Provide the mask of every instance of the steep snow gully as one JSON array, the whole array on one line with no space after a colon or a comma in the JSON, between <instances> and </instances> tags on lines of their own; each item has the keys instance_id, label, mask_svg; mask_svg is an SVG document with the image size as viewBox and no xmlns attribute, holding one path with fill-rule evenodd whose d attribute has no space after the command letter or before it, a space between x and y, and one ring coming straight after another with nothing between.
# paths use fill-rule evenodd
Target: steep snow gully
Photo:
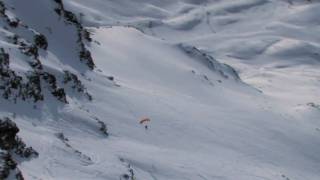
<instances>
[{"instance_id":1,"label":"steep snow gully","mask_svg":"<svg viewBox=\"0 0 320 180\"><path fill-rule=\"evenodd\" d=\"M320 0L116 0L0 0L0 180L24 179L29 180L186 180L320 180L320 175L320 27Z\"/></svg>"}]
</instances>

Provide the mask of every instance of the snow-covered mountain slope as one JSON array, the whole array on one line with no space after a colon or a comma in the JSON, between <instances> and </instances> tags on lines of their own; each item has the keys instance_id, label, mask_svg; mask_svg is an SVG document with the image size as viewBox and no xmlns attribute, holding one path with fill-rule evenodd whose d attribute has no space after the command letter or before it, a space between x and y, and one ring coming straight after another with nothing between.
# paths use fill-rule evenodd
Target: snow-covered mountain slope
<instances>
[{"instance_id":1,"label":"snow-covered mountain slope","mask_svg":"<svg viewBox=\"0 0 320 180\"><path fill-rule=\"evenodd\" d=\"M73 179L148 180L203 180L257 180L261 179L284 180L318 180L320 163L320 101L319 97L320 75L318 69L320 56L318 33L320 29L318 18L320 1L291 0L287 1L273 0L182 0L178 1L162 0L70 0L66 1L54 0L2 0L0 6L1 21L0 82L0 137L0 179L18 179L22 176L26 179L48 179L69 180ZM151 121L140 121L146 117ZM10 166L11 162L18 165Z\"/></svg>"}]
</instances>

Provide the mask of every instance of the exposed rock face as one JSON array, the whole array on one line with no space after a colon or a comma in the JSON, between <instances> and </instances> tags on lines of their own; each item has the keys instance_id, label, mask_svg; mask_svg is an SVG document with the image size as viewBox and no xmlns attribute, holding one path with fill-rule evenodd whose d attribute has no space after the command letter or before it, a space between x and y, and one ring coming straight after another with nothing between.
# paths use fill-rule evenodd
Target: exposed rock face
<instances>
[{"instance_id":1,"label":"exposed rock face","mask_svg":"<svg viewBox=\"0 0 320 180\"><path fill-rule=\"evenodd\" d=\"M48 45L48 44L47 40L45 36L41 34L38 34L34 36L34 41L37 47L41 48L45 50L47 49Z\"/></svg>"},{"instance_id":2,"label":"exposed rock face","mask_svg":"<svg viewBox=\"0 0 320 180\"><path fill-rule=\"evenodd\" d=\"M38 156L38 153L31 147L27 147L25 143L16 135L19 131L19 129L15 123L10 119L6 117L2 119L0 119L0 148L4 150L8 150L13 151L18 155L24 158L28 158L32 156Z\"/></svg>"},{"instance_id":3,"label":"exposed rock face","mask_svg":"<svg viewBox=\"0 0 320 180\"><path fill-rule=\"evenodd\" d=\"M0 179L3 180L11 176L11 177L16 179L17 180L22 180L24 179L21 172L17 167L17 163L12 159L12 157L9 152L4 150L0 150Z\"/></svg>"},{"instance_id":4,"label":"exposed rock face","mask_svg":"<svg viewBox=\"0 0 320 180\"><path fill-rule=\"evenodd\" d=\"M15 123L8 118L4 118L4 120L0 119L0 148L5 150L9 150L13 149L16 145L16 135L19 131L19 130Z\"/></svg>"},{"instance_id":5,"label":"exposed rock face","mask_svg":"<svg viewBox=\"0 0 320 180\"><path fill-rule=\"evenodd\" d=\"M13 177L18 180L22 180L23 178L22 174L18 168L17 167L17 162L13 159L12 154L13 153L18 156L22 158L26 158L37 157L38 153L31 147L27 147L25 143L17 136L19 129L15 123L10 119L6 117L7 118L0 119L0 178L1 180L5 179L9 177Z\"/></svg>"}]
</instances>

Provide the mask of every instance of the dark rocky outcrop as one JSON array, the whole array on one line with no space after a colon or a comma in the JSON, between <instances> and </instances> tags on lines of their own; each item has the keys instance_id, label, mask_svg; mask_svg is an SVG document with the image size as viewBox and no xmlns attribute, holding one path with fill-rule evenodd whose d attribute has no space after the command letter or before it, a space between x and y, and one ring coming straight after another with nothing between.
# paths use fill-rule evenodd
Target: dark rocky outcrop
<instances>
[{"instance_id":1,"label":"dark rocky outcrop","mask_svg":"<svg viewBox=\"0 0 320 180\"><path fill-rule=\"evenodd\" d=\"M13 159L9 152L4 150L0 150L0 179L3 180L9 177L10 176L15 177L16 180L24 180L24 179L21 172L17 167L17 164ZM14 175L11 175L12 174Z\"/></svg>"},{"instance_id":2,"label":"dark rocky outcrop","mask_svg":"<svg viewBox=\"0 0 320 180\"><path fill-rule=\"evenodd\" d=\"M17 136L18 131L19 133L19 129L17 126L10 118L6 117L2 119L0 119L0 149L14 152L21 157L25 158L29 158L33 156L38 156L38 153L31 147L27 147L25 143L22 140L22 139Z\"/></svg>"},{"instance_id":3,"label":"dark rocky outcrop","mask_svg":"<svg viewBox=\"0 0 320 180\"><path fill-rule=\"evenodd\" d=\"M38 153L31 147L27 147L25 143L22 140L22 139L17 136L19 129L15 123L10 119L6 117L2 119L0 119L0 180L5 179L10 176L13 172L15 174L11 175L16 178L15 179L19 180L23 180L24 179L21 172L17 167L17 161L13 159L12 154L14 154L19 157L24 158L38 157Z\"/></svg>"},{"instance_id":4,"label":"dark rocky outcrop","mask_svg":"<svg viewBox=\"0 0 320 180\"><path fill-rule=\"evenodd\" d=\"M36 34L34 37L34 42L36 46L45 50L47 50L48 46L48 44L47 40L45 36L41 34Z\"/></svg>"},{"instance_id":5,"label":"dark rocky outcrop","mask_svg":"<svg viewBox=\"0 0 320 180\"><path fill-rule=\"evenodd\" d=\"M13 149L16 145L16 135L19 131L19 130L15 123L8 118L7 118L2 119L4 120L0 119L0 148L5 150L9 150Z\"/></svg>"},{"instance_id":6,"label":"dark rocky outcrop","mask_svg":"<svg viewBox=\"0 0 320 180\"><path fill-rule=\"evenodd\" d=\"M98 120L98 122L100 125L100 129L99 129L104 135L109 136L107 125L102 121Z\"/></svg>"}]
</instances>

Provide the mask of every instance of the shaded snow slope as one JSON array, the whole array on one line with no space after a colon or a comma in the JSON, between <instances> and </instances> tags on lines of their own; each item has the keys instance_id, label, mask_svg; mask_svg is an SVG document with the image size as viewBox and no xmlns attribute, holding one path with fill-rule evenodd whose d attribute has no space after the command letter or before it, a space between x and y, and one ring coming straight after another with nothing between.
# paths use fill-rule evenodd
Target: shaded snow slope
<instances>
[{"instance_id":1,"label":"shaded snow slope","mask_svg":"<svg viewBox=\"0 0 320 180\"><path fill-rule=\"evenodd\" d=\"M267 0L181 0L177 1L165 0L64 0L64 10L73 12L79 25L66 20L57 14L58 1L40 0L31 0L27 3L17 0L5 0L8 16L19 18L27 27L10 28L5 21L1 22L0 42L5 51L0 57L3 63L7 52L10 64L4 64L5 70L14 72L25 79L29 72L47 72L55 76L57 88L64 88L66 103L55 97L53 86L44 79L39 80L44 99L36 102L30 101L0 99L0 117L10 117L20 129L19 136L39 153L38 157L19 163L18 167L25 179L72 180L101 179L120 180L130 179L143 180L258 180L262 179L283 180L318 180L320 163L320 113L319 88L320 84L319 63L319 1L293 0L289 1ZM32 45L36 34L42 34L47 38L48 48L39 48L39 57L35 58L25 55L9 37L17 33L21 39ZM82 47L89 51L95 64L94 68L88 68L79 56ZM30 65L37 58L44 68L38 69ZM147 129L139 121L146 117L151 119ZM90 32L92 41L86 36Z\"/></svg>"}]
</instances>

